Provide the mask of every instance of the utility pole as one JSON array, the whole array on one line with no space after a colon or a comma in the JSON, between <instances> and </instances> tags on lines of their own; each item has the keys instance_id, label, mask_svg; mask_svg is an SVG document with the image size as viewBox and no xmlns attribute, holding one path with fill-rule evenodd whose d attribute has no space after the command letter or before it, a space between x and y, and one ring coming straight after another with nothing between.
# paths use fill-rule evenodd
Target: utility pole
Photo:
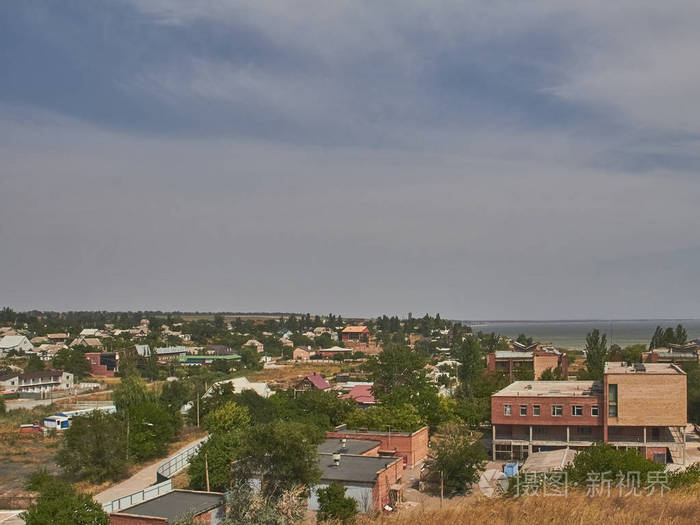
<instances>
[{"instance_id":1,"label":"utility pole","mask_svg":"<svg viewBox=\"0 0 700 525\"><path fill-rule=\"evenodd\" d=\"M444 492L444 470L440 470L440 508L444 507L443 506Z\"/></svg>"},{"instance_id":2,"label":"utility pole","mask_svg":"<svg viewBox=\"0 0 700 525\"><path fill-rule=\"evenodd\" d=\"M196 396L197 396L196 400L197 410L197 427L201 426L200 425L200 397L198 392L197 390Z\"/></svg>"},{"instance_id":3,"label":"utility pole","mask_svg":"<svg viewBox=\"0 0 700 525\"><path fill-rule=\"evenodd\" d=\"M208 493L210 490L209 472L208 469L208 455L209 454L205 453L205 463L206 483L206 489Z\"/></svg>"}]
</instances>

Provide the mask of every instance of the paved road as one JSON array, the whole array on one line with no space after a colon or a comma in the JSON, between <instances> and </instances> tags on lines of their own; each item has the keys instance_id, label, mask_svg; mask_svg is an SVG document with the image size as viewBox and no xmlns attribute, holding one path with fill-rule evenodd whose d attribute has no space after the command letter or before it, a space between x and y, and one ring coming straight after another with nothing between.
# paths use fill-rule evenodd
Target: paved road
<instances>
[{"instance_id":1,"label":"paved road","mask_svg":"<svg viewBox=\"0 0 700 525\"><path fill-rule=\"evenodd\" d=\"M158 467L166 461L202 441L205 438L200 438L185 445L175 452L168 458L161 459L156 462L145 467L129 478L94 496L95 500L103 504L114 500L140 491L156 483Z\"/></svg>"}]
</instances>

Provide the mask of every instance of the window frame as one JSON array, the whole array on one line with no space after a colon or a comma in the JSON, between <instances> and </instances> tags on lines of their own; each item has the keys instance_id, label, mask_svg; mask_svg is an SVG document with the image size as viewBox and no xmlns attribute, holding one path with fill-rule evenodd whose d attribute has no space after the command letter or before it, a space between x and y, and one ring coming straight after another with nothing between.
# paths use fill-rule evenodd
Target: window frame
<instances>
[{"instance_id":1,"label":"window frame","mask_svg":"<svg viewBox=\"0 0 700 525\"><path fill-rule=\"evenodd\" d=\"M583 405L571 405L571 413L572 417L582 417L584 412Z\"/></svg>"},{"instance_id":2,"label":"window frame","mask_svg":"<svg viewBox=\"0 0 700 525\"><path fill-rule=\"evenodd\" d=\"M504 404L504 416L511 416L512 414L512 405L510 404Z\"/></svg>"},{"instance_id":3,"label":"window frame","mask_svg":"<svg viewBox=\"0 0 700 525\"><path fill-rule=\"evenodd\" d=\"M538 404L539 405L533 405L533 416L538 417L540 416L541 408L542 407Z\"/></svg>"},{"instance_id":4,"label":"window frame","mask_svg":"<svg viewBox=\"0 0 700 525\"><path fill-rule=\"evenodd\" d=\"M520 405L520 416L527 416L527 405Z\"/></svg>"},{"instance_id":5,"label":"window frame","mask_svg":"<svg viewBox=\"0 0 700 525\"><path fill-rule=\"evenodd\" d=\"M592 405L591 408L591 416L594 417L598 417L600 413L599 409L599 405Z\"/></svg>"},{"instance_id":6,"label":"window frame","mask_svg":"<svg viewBox=\"0 0 700 525\"><path fill-rule=\"evenodd\" d=\"M562 417L563 415L563 405L551 405L551 413L552 417ZM555 412L559 412L560 413L555 413Z\"/></svg>"}]
</instances>

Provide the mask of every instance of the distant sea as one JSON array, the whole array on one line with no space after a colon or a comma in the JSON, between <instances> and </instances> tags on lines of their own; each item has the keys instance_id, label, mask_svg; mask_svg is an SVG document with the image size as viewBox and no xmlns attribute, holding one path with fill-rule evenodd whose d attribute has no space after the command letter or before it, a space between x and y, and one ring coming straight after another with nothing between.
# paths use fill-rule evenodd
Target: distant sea
<instances>
[{"instance_id":1,"label":"distant sea","mask_svg":"<svg viewBox=\"0 0 700 525\"><path fill-rule=\"evenodd\" d=\"M522 333L542 343L551 343L557 347L576 349L582 349L585 345L585 338L588 333L597 328L603 333L607 334L609 344L617 344L623 347L628 345L641 343L648 344L657 326L667 327L682 324L687 330L689 339L700 338L700 319L669 319L655 320L593 320L571 321L461 321L466 325L471 326L474 332L494 332L504 336L515 338Z\"/></svg>"}]
</instances>

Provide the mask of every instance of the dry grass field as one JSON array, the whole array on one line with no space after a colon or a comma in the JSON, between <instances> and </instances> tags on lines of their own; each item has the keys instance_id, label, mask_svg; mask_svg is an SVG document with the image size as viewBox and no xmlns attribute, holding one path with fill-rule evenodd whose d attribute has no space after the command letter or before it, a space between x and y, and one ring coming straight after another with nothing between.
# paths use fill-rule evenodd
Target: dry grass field
<instances>
[{"instance_id":1,"label":"dry grass field","mask_svg":"<svg viewBox=\"0 0 700 525\"><path fill-rule=\"evenodd\" d=\"M402 510L395 514L376 517L361 517L356 525L426 525L430 524L451 525L471 524L508 525L518 524L527 525L591 525L635 525L643 523L662 523L668 525L696 524L700 522L700 486L696 486L648 496L644 495L636 497L587 497L585 492L578 491L563 497L532 496L514 499L490 499L483 497L468 498L447 503L445 508L425 510L418 508Z\"/></svg>"}]
</instances>

